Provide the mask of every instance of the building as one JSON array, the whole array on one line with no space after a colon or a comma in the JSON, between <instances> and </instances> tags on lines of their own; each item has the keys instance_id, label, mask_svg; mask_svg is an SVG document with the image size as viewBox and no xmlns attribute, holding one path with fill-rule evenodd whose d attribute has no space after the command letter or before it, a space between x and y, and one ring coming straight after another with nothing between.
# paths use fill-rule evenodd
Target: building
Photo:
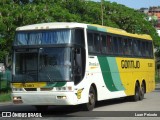
<instances>
[{"instance_id":1,"label":"building","mask_svg":"<svg viewBox=\"0 0 160 120\"><path fill-rule=\"evenodd\" d=\"M160 19L160 7L150 7L148 13L149 16L157 16L158 19Z\"/></svg>"},{"instance_id":2,"label":"building","mask_svg":"<svg viewBox=\"0 0 160 120\"><path fill-rule=\"evenodd\" d=\"M158 7L152 6L154 7L147 8L143 8L139 9L139 11L148 15L150 19L149 20L153 19L153 20L157 21L156 26L155 26L158 30L160 27L160 6Z\"/></svg>"},{"instance_id":3,"label":"building","mask_svg":"<svg viewBox=\"0 0 160 120\"><path fill-rule=\"evenodd\" d=\"M143 13L147 14L149 10L148 8L140 8L140 10L139 11Z\"/></svg>"}]
</instances>

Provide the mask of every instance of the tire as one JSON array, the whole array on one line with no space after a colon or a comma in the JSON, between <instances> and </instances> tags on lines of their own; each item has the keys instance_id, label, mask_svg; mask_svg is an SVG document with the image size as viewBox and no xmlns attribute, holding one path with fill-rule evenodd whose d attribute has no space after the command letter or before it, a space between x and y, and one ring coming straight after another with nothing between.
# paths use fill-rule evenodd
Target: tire
<instances>
[{"instance_id":1,"label":"tire","mask_svg":"<svg viewBox=\"0 0 160 120\"><path fill-rule=\"evenodd\" d=\"M89 99L88 97L89 101L90 102L83 104L83 110L88 111L92 111L94 109L96 101L96 94L94 89L91 85L89 92Z\"/></svg>"},{"instance_id":2,"label":"tire","mask_svg":"<svg viewBox=\"0 0 160 120\"><path fill-rule=\"evenodd\" d=\"M132 97L131 95L131 100L136 102L137 101L139 100L140 96L140 85L139 87L138 83L136 83L135 88L135 93Z\"/></svg>"},{"instance_id":3,"label":"tire","mask_svg":"<svg viewBox=\"0 0 160 120\"><path fill-rule=\"evenodd\" d=\"M139 100L143 100L144 99L145 89L144 83L143 82L140 89L140 93Z\"/></svg>"},{"instance_id":4,"label":"tire","mask_svg":"<svg viewBox=\"0 0 160 120\"><path fill-rule=\"evenodd\" d=\"M44 105L37 105L34 107L38 110L36 111L46 111L48 108L48 106Z\"/></svg>"}]
</instances>

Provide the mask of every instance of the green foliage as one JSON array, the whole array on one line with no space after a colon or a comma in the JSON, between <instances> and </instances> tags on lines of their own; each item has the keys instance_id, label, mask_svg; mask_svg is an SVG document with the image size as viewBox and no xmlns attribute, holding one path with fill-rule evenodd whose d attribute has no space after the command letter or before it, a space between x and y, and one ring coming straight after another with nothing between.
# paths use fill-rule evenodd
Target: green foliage
<instances>
[{"instance_id":1,"label":"green foliage","mask_svg":"<svg viewBox=\"0 0 160 120\"><path fill-rule=\"evenodd\" d=\"M100 2L96 2L85 0L1 0L0 3L0 61L4 59L5 56L11 52L11 49L12 43L14 39L15 29L20 26L38 23L49 22L56 22L54 21L61 22L77 22L97 24L101 24L101 4ZM104 25L123 29L127 31L132 33L145 34L150 34L153 39L156 47L159 47L160 43L159 41L160 39L155 29L150 22L149 22L145 19L146 17L144 14L140 13L135 10L116 3L112 3L105 1L104 3L103 1L104 21Z\"/></svg>"},{"instance_id":2,"label":"green foliage","mask_svg":"<svg viewBox=\"0 0 160 120\"><path fill-rule=\"evenodd\" d=\"M0 102L12 101L11 100L11 93L4 93L2 94L1 92L0 97Z\"/></svg>"}]
</instances>

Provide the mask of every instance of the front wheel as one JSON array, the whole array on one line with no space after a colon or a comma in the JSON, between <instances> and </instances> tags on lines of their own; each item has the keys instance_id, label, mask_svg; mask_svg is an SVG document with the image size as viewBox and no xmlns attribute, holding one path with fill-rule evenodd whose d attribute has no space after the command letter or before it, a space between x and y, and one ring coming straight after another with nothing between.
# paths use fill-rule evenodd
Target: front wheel
<instances>
[{"instance_id":1,"label":"front wheel","mask_svg":"<svg viewBox=\"0 0 160 120\"><path fill-rule=\"evenodd\" d=\"M48 106L44 105L37 105L34 107L38 110L36 111L46 111L48 108Z\"/></svg>"},{"instance_id":2,"label":"front wheel","mask_svg":"<svg viewBox=\"0 0 160 120\"><path fill-rule=\"evenodd\" d=\"M94 109L96 100L96 94L94 89L91 85L89 92L89 99L88 97L89 101L90 102L83 104L83 109L86 111L92 111Z\"/></svg>"}]
</instances>

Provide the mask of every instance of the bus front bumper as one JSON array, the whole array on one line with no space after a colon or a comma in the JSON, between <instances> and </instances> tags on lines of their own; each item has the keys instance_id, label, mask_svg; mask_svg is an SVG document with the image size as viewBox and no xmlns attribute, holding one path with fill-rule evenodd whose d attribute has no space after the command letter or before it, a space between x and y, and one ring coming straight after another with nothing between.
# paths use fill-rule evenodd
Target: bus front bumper
<instances>
[{"instance_id":1,"label":"bus front bumper","mask_svg":"<svg viewBox=\"0 0 160 120\"><path fill-rule=\"evenodd\" d=\"M78 100L77 101L77 97L75 93L73 92L47 92L41 93L35 92L37 93L33 92L35 93L26 92L28 93L12 93L12 100L14 104L32 105L76 105Z\"/></svg>"}]
</instances>

